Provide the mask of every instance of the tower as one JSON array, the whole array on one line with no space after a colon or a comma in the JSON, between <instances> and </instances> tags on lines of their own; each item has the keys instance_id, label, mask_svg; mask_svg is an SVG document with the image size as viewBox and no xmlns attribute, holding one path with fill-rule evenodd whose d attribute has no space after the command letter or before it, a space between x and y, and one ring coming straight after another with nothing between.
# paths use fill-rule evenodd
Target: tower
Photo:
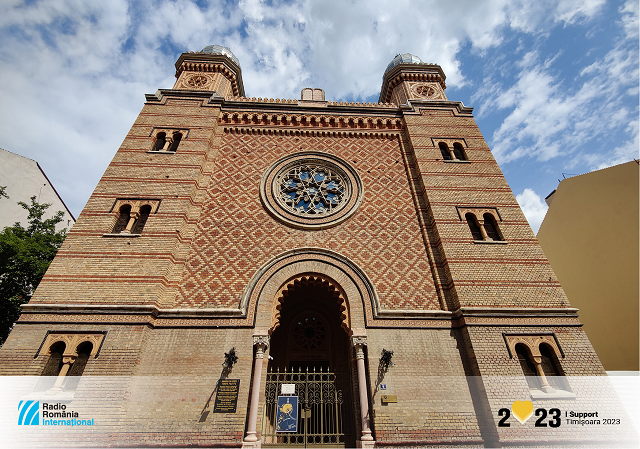
<instances>
[{"instance_id":1,"label":"tower","mask_svg":"<svg viewBox=\"0 0 640 449\"><path fill-rule=\"evenodd\" d=\"M176 85L148 96L139 115L0 354L2 374L53 376L49 385L33 392L98 413L99 427L83 434L92 445L114 440L123 445L325 445L372 447L390 445L492 445L538 441L564 442L575 430L562 428L551 436L533 427L523 434L499 426L499 410L520 399L585 405L590 399L571 376L603 376L604 371L474 120L471 108L446 98L443 69L407 54L396 56L384 72L379 104L326 101L321 89L304 89L300 100L245 97L239 62L228 48L210 45L200 52L182 54L176 64ZM82 376L70 383L69 373ZM295 419L295 427L281 427Z\"/></svg>"}]
</instances>

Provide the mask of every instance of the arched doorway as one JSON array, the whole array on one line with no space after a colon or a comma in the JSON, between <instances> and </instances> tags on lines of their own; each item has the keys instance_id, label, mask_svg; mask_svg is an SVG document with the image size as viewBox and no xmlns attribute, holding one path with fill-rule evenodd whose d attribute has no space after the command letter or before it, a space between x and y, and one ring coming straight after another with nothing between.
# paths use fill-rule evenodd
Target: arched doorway
<instances>
[{"instance_id":1,"label":"arched doorway","mask_svg":"<svg viewBox=\"0 0 640 449\"><path fill-rule=\"evenodd\" d=\"M325 277L311 274L292 279L282 287L275 302L265 389L265 404L262 434L264 446L333 447L355 447L355 415L353 393L353 358L348 332L348 312L343 293L335 283ZM282 426L284 400L295 405L285 407L287 417L294 425ZM296 397L290 400L286 399L277 400L283 396Z\"/></svg>"}]
</instances>

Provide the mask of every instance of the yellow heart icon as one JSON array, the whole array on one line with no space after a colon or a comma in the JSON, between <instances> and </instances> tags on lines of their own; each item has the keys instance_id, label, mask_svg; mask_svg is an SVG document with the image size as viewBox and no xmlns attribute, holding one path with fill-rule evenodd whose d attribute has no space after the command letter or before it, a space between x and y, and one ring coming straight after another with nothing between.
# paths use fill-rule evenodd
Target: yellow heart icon
<instances>
[{"instance_id":1,"label":"yellow heart icon","mask_svg":"<svg viewBox=\"0 0 640 449\"><path fill-rule=\"evenodd\" d=\"M531 401L515 401L512 405L512 411L515 418L523 425L533 414L533 405Z\"/></svg>"}]
</instances>

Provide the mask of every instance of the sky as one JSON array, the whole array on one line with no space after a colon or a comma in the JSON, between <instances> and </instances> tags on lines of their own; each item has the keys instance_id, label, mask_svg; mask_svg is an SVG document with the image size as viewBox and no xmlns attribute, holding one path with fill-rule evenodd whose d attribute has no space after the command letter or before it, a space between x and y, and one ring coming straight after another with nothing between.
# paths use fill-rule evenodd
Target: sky
<instances>
[{"instance_id":1,"label":"sky","mask_svg":"<svg viewBox=\"0 0 640 449\"><path fill-rule=\"evenodd\" d=\"M91 0L1 0L0 11L0 148L37 160L73 214L78 216L144 104L144 94L174 86L174 63L183 51L198 51L210 44L229 46L240 61L246 96L297 99L303 87L324 88L328 101L378 101L383 71L397 53L412 53L426 62L441 64L447 78L447 97L473 107L475 119L535 233L546 212L545 198L563 178L638 159L639 59L638 1L560 0L353 1L349 0L301 1L110 0L103 3Z\"/></svg>"}]
</instances>

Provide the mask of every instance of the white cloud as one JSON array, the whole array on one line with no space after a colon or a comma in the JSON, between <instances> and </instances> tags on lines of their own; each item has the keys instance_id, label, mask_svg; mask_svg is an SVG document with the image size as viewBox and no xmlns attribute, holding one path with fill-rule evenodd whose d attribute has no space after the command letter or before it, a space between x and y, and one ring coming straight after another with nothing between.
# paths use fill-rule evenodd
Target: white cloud
<instances>
[{"instance_id":1,"label":"white cloud","mask_svg":"<svg viewBox=\"0 0 640 449\"><path fill-rule=\"evenodd\" d=\"M615 133L626 134L633 140L637 133L637 108L631 109L625 105L624 100L638 95L638 38L636 29L635 37L629 37L628 31L604 57L581 70L578 78L570 83L561 78L553 63L561 54L554 55L543 60L538 48L524 54L515 65L518 69L516 83L505 88L497 79L487 79L484 86L476 92L472 100L480 102L479 116L484 117L498 110L510 111L492 136L492 149L495 157L502 164L526 157L546 161L559 156L564 156L570 161L569 166L587 162L592 166L595 162L591 150L585 144L595 139L603 139ZM598 143L597 152L609 161L619 160L629 154L628 145L623 148L607 148L606 144ZM623 14L621 22L637 24L637 9L625 7L620 9ZM598 5L587 5L574 10L574 18L593 9ZM600 159L596 165L603 163Z\"/></svg>"},{"instance_id":2,"label":"white cloud","mask_svg":"<svg viewBox=\"0 0 640 449\"><path fill-rule=\"evenodd\" d=\"M517 195L516 198L528 222L534 233L537 233L540 226L546 214L548 208L546 204L536 192L526 187L523 192Z\"/></svg>"},{"instance_id":3,"label":"white cloud","mask_svg":"<svg viewBox=\"0 0 640 449\"><path fill-rule=\"evenodd\" d=\"M324 87L328 99L365 98L378 94L384 69L396 53L412 52L426 61L442 64L449 86L462 86L466 81L456 54L468 43L479 52L500 45L509 29L539 35L555 23L568 24L596 17L603 1L502 0L449 2L397 0L391 9L386 1L350 2L339 0L293 2L245 0L237 4L220 0L197 3L189 0L161 1L156 0L92 2L77 0L50 0L25 3L5 0L0 17L0 83L11 88L0 91L0 146L39 161L74 213L78 213L128 131L144 100L143 94L174 85L173 65L181 51L194 51L213 43L229 46L240 60L247 96L297 98L302 87ZM521 138L536 137L541 129L551 133L548 122L524 119L526 114L540 111L551 115L554 104L567 110L580 101L550 95L555 92L553 75L543 71L533 87L520 83L516 89L500 88L500 104L511 108L518 102L517 112L500 132L517 146ZM624 6L625 27L631 28L637 17L637 7L630 2ZM631 60L622 54L604 62L615 77L614 62L623 70ZM535 98L535 87L549 90L546 110ZM560 150L550 147L541 154L549 158ZM543 134L541 138L549 140L553 134Z\"/></svg>"}]
</instances>

